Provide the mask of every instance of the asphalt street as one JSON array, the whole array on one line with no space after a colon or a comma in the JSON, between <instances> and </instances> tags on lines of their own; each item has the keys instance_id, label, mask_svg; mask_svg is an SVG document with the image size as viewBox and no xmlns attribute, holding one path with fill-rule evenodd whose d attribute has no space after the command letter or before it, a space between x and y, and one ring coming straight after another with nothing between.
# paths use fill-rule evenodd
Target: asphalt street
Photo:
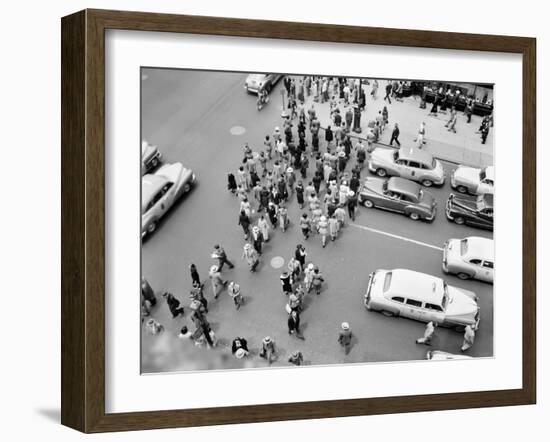
<instances>
[{"instance_id":1,"label":"asphalt street","mask_svg":"<svg viewBox=\"0 0 550 442\"><path fill-rule=\"evenodd\" d=\"M159 147L165 163L181 162L197 174L197 185L175 205L160 223L156 232L144 241L142 249L142 272L157 293L168 290L181 300L186 310L184 317L172 320L162 297L152 313L166 328L166 334L175 335L184 323L192 329L188 297L191 281L188 267L191 262L196 263L202 280L206 281L205 293L210 303L208 318L220 342L220 349L204 351L229 353L226 347L236 335L246 337L250 347L257 349L266 334L274 338L279 350L279 358L274 365L287 365L289 353L301 349L307 364L423 360L428 349L438 349L459 354L463 334L447 329L438 329L432 347L415 344L415 339L423 335L425 324L402 318L388 318L378 313L366 311L362 302L369 274L376 269L406 268L442 277L450 284L474 291L480 297L481 321L475 344L468 352L469 356L490 357L493 353L493 286L478 281L462 281L441 271L442 244L450 238L473 236L492 237L492 233L447 222L444 212L445 202L451 190L448 180L443 187L428 189L437 199L438 213L433 223L414 221L402 215L359 206L356 221L346 226L337 240L322 248L319 235L304 241L298 223L300 212L293 196L288 205L291 224L287 232L271 231L257 273L251 273L242 257L244 241L241 228L237 224L239 202L226 188L228 172L235 172L240 164L246 141L254 151L263 150L263 138L281 124L281 81L271 93L269 103L259 112L256 107L256 97L243 90L246 74L174 70L147 69L142 71L142 138ZM319 266L326 282L320 295L310 294L306 297L301 326L305 342L287 334L285 305L287 300L281 289L279 277L299 242L304 244L308 253L307 261ZM208 275L213 244L222 244L236 268L232 270L224 268L222 277L239 283L246 302L237 312L225 290L217 300L213 300ZM191 363L191 356L175 365L151 357L152 352L173 351L187 352L186 346L157 348L156 337L142 333L142 372L152 372L204 368ZM351 353L345 356L336 341L340 323L348 321L355 336ZM284 257L284 267L275 269L269 264L274 257ZM456 165L444 162L447 177ZM362 177L371 175L365 167ZM308 177L312 177L312 161Z\"/></svg>"}]
</instances>

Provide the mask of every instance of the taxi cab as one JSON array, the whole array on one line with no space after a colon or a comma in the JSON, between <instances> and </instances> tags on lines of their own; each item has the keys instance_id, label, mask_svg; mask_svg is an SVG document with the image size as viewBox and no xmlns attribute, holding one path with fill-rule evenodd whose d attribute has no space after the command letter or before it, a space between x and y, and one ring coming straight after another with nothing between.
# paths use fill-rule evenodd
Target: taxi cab
<instances>
[{"instance_id":1,"label":"taxi cab","mask_svg":"<svg viewBox=\"0 0 550 442\"><path fill-rule=\"evenodd\" d=\"M477 303L477 297L474 292L448 285L443 279L430 275L406 269L399 269L387 270L379 269L370 274L367 290L364 296L364 304L367 310L380 312L387 316L399 316L427 323L432 321L441 326L452 328L462 332L466 326L470 325L477 329L480 319L480 309Z\"/></svg>"},{"instance_id":2,"label":"taxi cab","mask_svg":"<svg viewBox=\"0 0 550 442\"><path fill-rule=\"evenodd\" d=\"M396 176L418 182L427 187L444 184L446 176L441 162L433 157L429 152L415 147L401 148L396 150L380 147L374 149L368 162L369 171L376 174L381 177L392 176Z\"/></svg>"},{"instance_id":3,"label":"taxi cab","mask_svg":"<svg viewBox=\"0 0 550 442\"><path fill-rule=\"evenodd\" d=\"M492 239L472 236L461 239L449 239L444 245L442 267L445 273L457 275L461 279L475 279L491 283L493 283L494 277L494 243Z\"/></svg>"}]
</instances>

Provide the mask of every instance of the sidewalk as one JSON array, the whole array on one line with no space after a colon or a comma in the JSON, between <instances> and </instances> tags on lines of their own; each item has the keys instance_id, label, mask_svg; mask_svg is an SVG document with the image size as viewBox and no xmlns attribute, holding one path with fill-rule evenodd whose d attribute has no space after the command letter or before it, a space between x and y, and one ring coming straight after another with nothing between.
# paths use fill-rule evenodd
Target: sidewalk
<instances>
[{"instance_id":1,"label":"sidewalk","mask_svg":"<svg viewBox=\"0 0 550 442\"><path fill-rule=\"evenodd\" d=\"M400 130L399 140L404 147L413 146L421 122L425 122L426 132L424 148L437 158L442 160L474 167L482 167L494 164L493 155L493 130L490 131L485 144L481 144L481 135L475 133L479 128L482 118L474 115L468 125L466 116L459 112L456 127L457 133L449 132L445 126L449 116L449 111L445 114L439 113L437 117L428 116L431 106L428 102L427 109L419 109L420 99L411 97L405 98L401 103L393 99L391 104L383 100L385 82L381 80L378 99L373 99L370 93L370 86L364 85L367 100L366 107L361 116L361 134L351 132L352 138L365 139L368 129L368 121L374 120L379 111L386 105L388 110L389 123L380 137L379 145L388 148L394 123L398 123ZM322 128L328 125L334 126L330 118L330 106L328 102L324 103L314 102L310 95L305 102L306 113L313 103ZM343 118L347 108L343 101L338 105ZM319 137L323 140L323 134Z\"/></svg>"}]
</instances>

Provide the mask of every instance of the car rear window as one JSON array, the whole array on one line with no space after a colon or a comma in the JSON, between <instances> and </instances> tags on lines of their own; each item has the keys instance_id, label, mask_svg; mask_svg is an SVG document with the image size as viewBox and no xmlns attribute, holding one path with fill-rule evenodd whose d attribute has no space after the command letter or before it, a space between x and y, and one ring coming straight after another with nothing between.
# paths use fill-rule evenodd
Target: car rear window
<instances>
[{"instance_id":1,"label":"car rear window","mask_svg":"<svg viewBox=\"0 0 550 442\"><path fill-rule=\"evenodd\" d=\"M387 292L390 286L392 277L392 272L387 272L385 276L383 288L383 292Z\"/></svg>"},{"instance_id":2,"label":"car rear window","mask_svg":"<svg viewBox=\"0 0 550 442\"><path fill-rule=\"evenodd\" d=\"M466 255L466 254L468 250L468 243L467 239L462 239L460 242L460 252L462 256Z\"/></svg>"}]
</instances>

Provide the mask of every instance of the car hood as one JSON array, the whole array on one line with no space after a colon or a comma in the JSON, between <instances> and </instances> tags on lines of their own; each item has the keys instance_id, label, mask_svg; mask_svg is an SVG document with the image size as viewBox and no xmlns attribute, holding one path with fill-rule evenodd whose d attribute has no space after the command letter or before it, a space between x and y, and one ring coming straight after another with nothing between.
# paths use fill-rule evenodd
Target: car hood
<instances>
[{"instance_id":1,"label":"car hood","mask_svg":"<svg viewBox=\"0 0 550 442\"><path fill-rule=\"evenodd\" d=\"M380 148L375 148L371 155L371 159L377 162L390 163L394 163L394 150L392 149Z\"/></svg>"},{"instance_id":2,"label":"car hood","mask_svg":"<svg viewBox=\"0 0 550 442\"><path fill-rule=\"evenodd\" d=\"M454 319L462 322L475 323L475 316L478 311L478 305L476 301L477 297L475 293L471 291L447 285L449 297L449 302L446 308L446 319Z\"/></svg>"},{"instance_id":3,"label":"car hood","mask_svg":"<svg viewBox=\"0 0 550 442\"><path fill-rule=\"evenodd\" d=\"M454 173L455 180L465 183L475 184L475 185L479 184L479 180L480 170L476 168L467 167L463 166L459 166Z\"/></svg>"},{"instance_id":4,"label":"car hood","mask_svg":"<svg viewBox=\"0 0 550 442\"><path fill-rule=\"evenodd\" d=\"M461 208L470 211L477 211L477 201L474 199L462 197L453 194L449 197L449 200L454 207L457 208Z\"/></svg>"},{"instance_id":5,"label":"car hood","mask_svg":"<svg viewBox=\"0 0 550 442\"><path fill-rule=\"evenodd\" d=\"M435 197L430 193L424 190L422 190L422 196L420 200L420 204L429 208L430 209L434 206L435 202Z\"/></svg>"}]
</instances>

